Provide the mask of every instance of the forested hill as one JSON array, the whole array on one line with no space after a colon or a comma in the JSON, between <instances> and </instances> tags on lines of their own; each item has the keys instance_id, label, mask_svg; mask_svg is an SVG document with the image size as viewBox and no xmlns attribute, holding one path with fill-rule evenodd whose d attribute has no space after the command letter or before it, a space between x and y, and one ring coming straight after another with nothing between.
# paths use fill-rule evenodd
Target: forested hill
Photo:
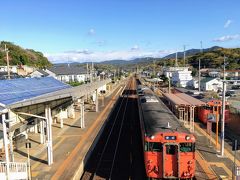
<instances>
[{"instance_id":1,"label":"forested hill","mask_svg":"<svg viewBox=\"0 0 240 180\"><path fill-rule=\"evenodd\" d=\"M195 67L193 68L198 68L199 58L201 61L201 67L210 68L221 68L223 64L224 55L226 58L226 68L229 69L233 70L234 69L240 69L240 48L220 48L219 46L219 48L208 51L203 51L203 53L199 53L192 55L188 55L186 58L186 64L190 64L188 65ZM160 65L174 66L175 62L175 58L168 58L170 59L165 59L159 62ZM183 66L183 58L179 58L178 61L178 65Z\"/></svg>"},{"instance_id":2,"label":"forested hill","mask_svg":"<svg viewBox=\"0 0 240 180\"><path fill-rule=\"evenodd\" d=\"M10 42L8 42L2 41L0 45L0 65L6 65L6 54L4 51L5 44L6 44L9 51L9 61L10 65L27 65L42 68L51 66L51 64L45 56L40 52L35 51L31 49L24 49L21 47Z\"/></svg>"}]
</instances>

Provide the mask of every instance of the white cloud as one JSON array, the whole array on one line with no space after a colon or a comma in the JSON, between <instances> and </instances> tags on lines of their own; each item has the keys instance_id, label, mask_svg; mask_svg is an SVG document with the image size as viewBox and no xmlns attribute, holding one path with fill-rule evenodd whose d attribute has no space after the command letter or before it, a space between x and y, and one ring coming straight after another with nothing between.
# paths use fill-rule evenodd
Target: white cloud
<instances>
[{"instance_id":1,"label":"white cloud","mask_svg":"<svg viewBox=\"0 0 240 180\"><path fill-rule=\"evenodd\" d=\"M234 21L230 20L227 20L225 24L224 23L224 28L228 28L232 23Z\"/></svg>"},{"instance_id":2,"label":"white cloud","mask_svg":"<svg viewBox=\"0 0 240 180\"><path fill-rule=\"evenodd\" d=\"M217 38L212 41L219 42L224 42L234 40L236 40L240 38L240 35L238 34L234 35L228 35Z\"/></svg>"},{"instance_id":3,"label":"white cloud","mask_svg":"<svg viewBox=\"0 0 240 180\"><path fill-rule=\"evenodd\" d=\"M171 53L176 52L171 50L157 51L145 51L141 50L135 51L131 50L113 51L89 52L91 51L88 50L80 50L76 51L69 51L61 53L51 54L45 54L45 55L51 62L56 63L72 61L77 62L83 62L92 61L97 62L109 60L129 60L137 58L146 57L163 57Z\"/></svg>"},{"instance_id":4,"label":"white cloud","mask_svg":"<svg viewBox=\"0 0 240 180\"><path fill-rule=\"evenodd\" d=\"M90 30L89 28L88 35L95 35L96 33L95 29L91 28Z\"/></svg>"},{"instance_id":5,"label":"white cloud","mask_svg":"<svg viewBox=\"0 0 240 180\"><path fill-rule=\"evenodd\" d=\"M138 45L134 45L131 49L132 51L136 51L140 49Z\"/></svg>"},{"instance_id":6,"label":"white cloud","mask_svg":"<svg viewBox=\"0 0 240 180\"><path fill-rule=\"evenodd\" d=\"M107 42L104 40L98 40L93 43L99 45L97 46L102 46L106 45Z\"/></svg>"}]
</instances>

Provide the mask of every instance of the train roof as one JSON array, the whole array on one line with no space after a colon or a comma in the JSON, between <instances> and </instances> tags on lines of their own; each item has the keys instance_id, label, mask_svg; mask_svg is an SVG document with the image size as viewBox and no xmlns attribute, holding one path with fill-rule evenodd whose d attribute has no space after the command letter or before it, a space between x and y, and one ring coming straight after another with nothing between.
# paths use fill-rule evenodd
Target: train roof
<instances>
[{"instance_id":1,"label":"train roof","mask_svg":"<svg viewBox=\"0 0 240 180\"><path fill-rule=\"evenodd\" d=\"M148 90L143 90L145 95L140 97L139 100L141 106L146 134L148 136L154 135L158 133L159 132L171 132L176 131L185 133L189 133L187 129L184 127L182 125L176 117L160 99L156 96L155 96L151 90L147 89Z\"/></svg>"}]
</instances>

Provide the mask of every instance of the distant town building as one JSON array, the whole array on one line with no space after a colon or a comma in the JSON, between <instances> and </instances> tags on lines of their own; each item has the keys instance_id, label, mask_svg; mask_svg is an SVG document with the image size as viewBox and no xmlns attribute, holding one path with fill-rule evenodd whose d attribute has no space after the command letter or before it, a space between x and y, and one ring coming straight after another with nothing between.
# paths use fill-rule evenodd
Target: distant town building
<instances>
[{"instance_id":1,"label":"distant town building","mask_svg":"<svg viewBox=\"0 0 240 180\"><path fill-rule=\"evenodd\" d=\"M18 66L9 66L9 69L10 73L17 73L18 71ZM7 72L7 66L0 66L0 72Z\"/></svg>"},{"instance_id":2,"label":"distant town building","mask_svg":"<svg viewBox=\"0 0 240 180\"><path fill-rule=\"evenodd\" d=\"M76 65L72 65L68 64L69 65L60 65L54 66L45 70L45 72L49 74L49 76L53 77L63 82L83 82L88 80L89 79L87 71L84 67Z\"/></svg>"},{"instance_id":3,"label":"distant town building","mask_svg":"<svg viewBox=\"0 0 240 180\"><path fill-rule=\"evenodd\" d=\"M34 70L35 72L35 68L33 67L32 67L25 65L15 65L13 66L9 66L10 75L13 76L11 75L12 73L14 77L16 73L17 75L21 76L26 76L33 72ZM0 66L0 72L5 73L3 72L7 72L8 69L7 66Z\"/></svg>"},{"instance_id":4,"label":"distant town building","mask_svg":"<svg viewBox=\"0 0 240 180\"><path fill-rule=\"evenodd\" d=\"M220 77L220 74L222 74L218 71L211 71L208 73L209 77L214 77L212 78Z\"/></svg>"},{"instance_id":5,"label":"distant town building","mask_svg":"<svg viewBox=\"0 0 240 180\"><path fill-rule=\"evenodd\" d=\"M1 72L0 70L0 80L3 80L8 79L8 73L6 72ZM10 73L10 79L22 78L21 77L23 76L20 76L16 73Z\"/></svg>"},{"instance_id":6,"label":"distant town building","mask_svg":"<svg viewBox=\"0 0 240 180\"><path fill-rule=\"evenodd\" d=\"M193 89L198 89L198 85L199 87L198 82L198 78L197 77L193 77L193 78L190 82L189 80L188 86L192 88Z\"/></svg>"},{"instance_id":7,"label":"distant town building","mask_svg":"<svg viewBox=\"0 0 240 180\"><path fill-rule=\"evenodd\" d=\"M192 74L191 76L192 71L189 71L188 68L184 68L186 67L179 69L177 70L175 67L175 71L171 72L172 76L172 82L175 86L180 87L184 87L189 86L189 83L192 79ZM170 72L168 72L169 74L170 77Z\"/></svg>"},{"instance_id":8,"label":"distant town building","mask_svg":"<svg viewBox=\"0 0 240 180\"><path fill-rule=\"evenodd\" d=\"M225 77L229 77L228 78L236 80L240 80L240 70L226 70L225 73ZM221 77L223 77L223 70L221 73Z\"/></svg>"},{"instance_id":9,"label":"distant town building","mask_svg":"<svg viewBox=\"0 0 240 180\"><path fill-rule=\"evenodd\" d=\"M163 68L163 73L166 77L171 78L172 78L173 73L177 71L188 71L189 67L167 67Z\"/></svg>"},{"instance_id":10,"label":"distant town building","mask_svg":"<svg viewBox=\"0 0 240 180\"><path fill-rule=\"evenodd\" d=\"M201 91L213 91L218 92L216 91L222 90L223 86L223 83L220 78L214 78L208 77L201 80L201 82L200 87Z\"/></svg>"}]
</instances>

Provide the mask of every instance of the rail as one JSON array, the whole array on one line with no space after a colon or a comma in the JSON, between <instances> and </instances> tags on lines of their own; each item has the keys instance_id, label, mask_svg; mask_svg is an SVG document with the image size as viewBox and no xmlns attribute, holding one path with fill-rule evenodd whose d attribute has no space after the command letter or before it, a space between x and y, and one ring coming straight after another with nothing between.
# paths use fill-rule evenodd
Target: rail
<instances>
[{"instance_id":1,"label":"rail","mask_svg":"<svg viewBox=\"0 0 240 180\"><path fill-rule=\"evenodd\" d=\"M125 115L127 105L128 101L128 95L131 93L127 92L126 92L124 97L127 97L127 100L123 98L121 102L120 101L120 106L118 110L114 119L114 121L112 125L111 129L109 133L105 144L98 162L97 165L96 169L94 173L94 177L96 177L100 169L101 163L103 163L103 155L104 157L108 144L109 146L109 141L113 132L114 129L117 121L119 117L119 115L123 116L122 117L119 132L117 137L117 141L114 152L112 161L109 175L109 179L111 179L112 174L113 170L118 147L119 141L121 135L121 131ZM130 81L127 88L126 88L127 90L130 89L131 85L131 79ZM123 114L119 114L121 113L119 112L123 109L121 108L124 107L124 111ZM126 103L123 102L126 101Z\"/></svg>"}]
</instances>

